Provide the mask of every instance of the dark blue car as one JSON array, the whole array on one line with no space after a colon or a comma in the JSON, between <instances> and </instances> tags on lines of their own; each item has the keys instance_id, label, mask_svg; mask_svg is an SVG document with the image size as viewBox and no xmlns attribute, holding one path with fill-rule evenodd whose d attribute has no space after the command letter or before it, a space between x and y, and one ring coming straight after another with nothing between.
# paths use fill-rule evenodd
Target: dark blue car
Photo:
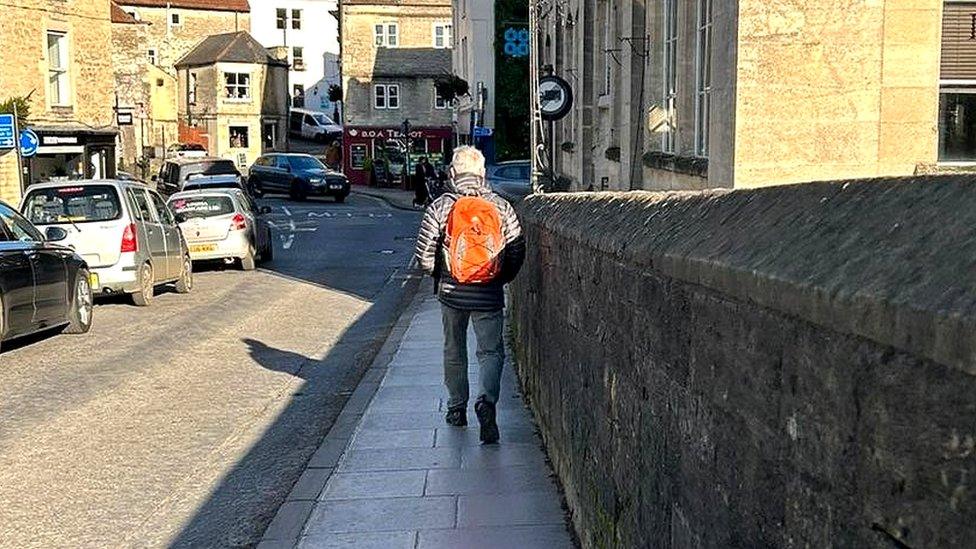
<instances>
[{"instance_id":1,"label":"dark blue car","mask_svg":"<svg viewBox=\"0 0 976 549\"><path fill-rule=\"evenodd\" d=\"M249 170L248 184L252 193L258 197L271 192L286 192L293 200L304 200L310 196L331 196L338 202L343 202L350 192L350 185L346 176L339 172L330 169L315 157L305 154L295 154L276 153L265 155L257 159Z\"/></svg>"}]
</instances>

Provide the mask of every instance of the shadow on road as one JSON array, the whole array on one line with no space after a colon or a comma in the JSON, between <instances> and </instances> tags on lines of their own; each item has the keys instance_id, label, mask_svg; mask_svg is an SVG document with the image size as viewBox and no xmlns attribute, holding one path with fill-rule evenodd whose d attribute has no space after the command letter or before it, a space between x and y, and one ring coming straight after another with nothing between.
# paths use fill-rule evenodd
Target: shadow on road
<instances>
[{"instance_id":1,"label":"shadow on road","mask_svg":"<svg viewBox=\"0 0 976 549\"><path fill-rule=\"evenodd\" d=\"M312 357L273 347L253 338L242 339L254 361L267 369L292 375L304 381L292 393L285 408L259 439L223 478L172 543L173 547L227 546L253 546L257 543L320 443L331 427L348 397L375 356L402 311L416 291L418 280L412 277L405 280L393 279L380 293L372 306L345 331L324 357Z\"/></svg>"}]
</instances>

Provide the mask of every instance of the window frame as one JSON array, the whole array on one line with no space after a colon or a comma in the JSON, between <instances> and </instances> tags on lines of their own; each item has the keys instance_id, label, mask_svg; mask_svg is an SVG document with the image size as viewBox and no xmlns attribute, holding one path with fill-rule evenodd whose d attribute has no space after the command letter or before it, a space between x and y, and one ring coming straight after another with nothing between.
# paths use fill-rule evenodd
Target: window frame
<instances>
[{"instance_id":1,"label":"window frame","mask_svg":"<svg viewBox=\"0 0 976 549\"><path fill-rule=\"evenodd\" d=\"M709 153L708 144L709 134L711 87L711 60L713 17L713 0L697 0L696 46L696 61L695 65L696 75L695 110L695 155L706 159Z\"/></svg>"},{"instance_id":2,"label":"window frame","mask_svg":"<svg viewBox=\"0 0 976 549\"><path fill-rule=\"evenodd\" d=\"M399 47L399 23L396 21L384 21L386 22L374 23L373 28L374 42L374 46L378 48L395 48Z\"/></svg>"},{"instance_id":3,"label":"window frame","mask_svg":"<svg viewBox=\"0 0 976 549\"><path fill-rule=\"evenodd\" d=\"M170 11L167 19L169 27L178 27L182 26L182 18L180 12Z\"/></svg>"},{"instance_id":4,"label":"window frame","mask_svg":"<svg viewBox=\"0 0 976 549\"><path fill-rule=\"evenodd\" d=\"M399 110L401 102L400 83L382 83L373 85L373 106L375 110ZM383 101L381 106L380 102L381 94ZM383 94L378 93L382 88ZM395 101L396 105L391 104Z\"/></svg>"},{"instance_id":5,"label":"window frame","mask_svg":"<svg viewBox=\"0 0 976 549\"><path fill-rule=\"evenodd\" d=\"M435 49L452 49L453 45L453 24L450 22L434 22L432 25L432 47ZM437 44L438 36L437 34L438 30L442 31L442 45L438 46Z\"/></svg>"},{"instance_id":6,"label":"window frame","mask_svg":"<svg viewBox=\"0 0 976 549\"><path fill-rule=\"evenodd\" d=\"M291 30L302 30L302 9L292 8L290 12L291 18Z\"/></svg>"},{"instance_id":7,"label":"window frame","mask_svg":"<svg viewBox=\"0 0 976 549\"><path fill-rule=\"evenodd\" d=\"M677 0L662 0L664 13L662 19L662 38L663 44L662 53L663 57L662 64L663 77L662 102L666 116L666 130L662 135L662 152L674 154L677 148L677 127L676 123L677 95L677 55L679 35L678 22Z\"/></svg>"},{"instance_id":8,"label":"window frame","mask_svg":"<svg viewBox=\"0 0 976 549\"><path fill-rule=\"evenodd\" d=\"M433 89L433 108L436 110L445 110L451 108L451 102L444 98L439 95L436 85ZM443 106L438 106L440 102Z\"/></svg>"},{"instance_id":9,"label":"window frame","mask_svg":"<svg viewBox=\"0 0 976 549\"><path fill-rule=\"evenodd\" d=\"M291 50L292 60L292 68L295 70L301 71L305 70L304 51L304 46L292 46Z\"/></svg>"},{"instance_id":10,"label":"window frame","mask_svg":"<svg viewBox=\"0 0 976 549\"><path fill-rule=\"evenodd\" d=\"M288 10L285 8L276 8L276 30L286 30L288 26Z\"/></svg>"},{"instance_id":11,"label":"window frame","mask_svg":"<svg viewBox=\"0 0 976 549\"><path fill-rule=\"evenodd\" d=\"M151 65L158 65L158 50L155 48L147 48L147 59Z\"/></svg>"},{"instance_id":12,"label":"window frame","mask_svg":"<svg viewBox=\"0 0 976 549\"><path fill-rule=\"evenodd\" d=\"M612 50L613 40L611 36L615 28L613 21L614 15L613 0L604 0L606 3L603 43L604 49L604 73L603 90L601 94L607 96L611 95L613 88L613 82L612 63L614 59Z\"/></svg>"},{"instance_id":13,"label":"window frame","mask_svg":"<svg viewBox=\"0 0 976 549\"><path fill-rule=\"evenodd\" d=\"M231 149L250 149L250 137L249 133L250 127L246 125L228 125L228 147ZM241 146L233 146L234 131L241 129L245 130L243 134L244 138Z\"/></svg>"},{"instance_id":14,"label":"window frame","mask_svg":"<svg viewBox=\"0 0 976 549\"><path fill-rule=\"evenodd\" d=\"M48 64L48 99L51 107L67 107L73 104L71 94L71 76L70 72L71 58L69 50L69 34L62 31L46 30L46 53ZM58 45L58 66L54 65L51 56L51 37L57 37ZM57 81L58 98L52 96L52 83Z\"/></svg>"},{"instance_id":15,"label":"window frame","mask_svg":"<svg viewBox=\"0 0 976 549\"><path fill-rule=\"evenodd\" d=\"M251 91L251 72L229 72L225 71L223 74L224 100L235 102L249 102L252 100ZM232 96L227 93L232 88L238 91L243 89L247 92L242 98L236 94ZM240 75L247 75L247 80L246 84L240 84ZM227 77L234 74L236 80L234 84L229 83Z\"/></svg>"}]
</instances>

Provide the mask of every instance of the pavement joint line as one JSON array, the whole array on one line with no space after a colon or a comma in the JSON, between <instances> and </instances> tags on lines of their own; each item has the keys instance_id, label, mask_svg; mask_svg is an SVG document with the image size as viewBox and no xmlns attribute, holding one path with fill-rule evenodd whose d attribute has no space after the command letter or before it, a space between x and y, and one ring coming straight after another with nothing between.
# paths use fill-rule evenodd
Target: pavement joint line
<instances>
[{"instance_id":1,"label":"pavement joint line","mask_svg":"<svg viewBox=\"0 0 976 549\"><path fill-rule=\"evenodd\" d=\"M400 344L408 329L411 321L420 309L428 293L422 287L418 286L411 299L409 304L397 319L384 342L367 371L377 369L385 373L396 354ZM355 433L355 429L362 417L363 413L349 414L356 419L351 433L337 436L338 432L345 431L340 424L340 416L345 413L348 403L348 399L329 432L320 444L313 456L328 443L341 440L343 448L332 467L315 467L319 469L331 468L332 472L326 476L319 494L323 493L333 475L337 472L339 463L346 454ZM302 501L293 499L299 486L297 480L269 525L273 524L289 501ZM315 502L304 518L297 538L293 540L287 540L295 547L304 535L305 530L315 504ZM379 387L378 383L372 382L373 386L370 398L371 403ZM281 538L269 538L263 535L260 542L269 541L280 542ZM370 384L365 373L356 388L365 382ZM457 519L455 515L455 524Z\"/></svg>"}]
</instances>

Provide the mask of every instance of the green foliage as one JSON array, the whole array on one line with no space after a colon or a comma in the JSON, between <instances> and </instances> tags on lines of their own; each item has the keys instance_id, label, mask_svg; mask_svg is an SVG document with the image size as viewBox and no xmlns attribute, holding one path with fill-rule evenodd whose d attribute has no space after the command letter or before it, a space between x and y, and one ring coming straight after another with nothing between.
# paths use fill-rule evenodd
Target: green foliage
<instances>
[{"instance_id":1,"label":"green foliage","mask_svg":"<svg viewBox=\"0 0 976 549\"><path fill-rule=\"evenodd\" d=\"M528 0L496 0L495 5L496 32L495 47L496 90L495 105L496 110L495 131L495 149L497 161L527 159L530 155L529 77L529 58L513 58L504 54L504 30L511 26L528 26Z\"/></svg>"},{"instance_id":2,"label":"green foliage","mask_svg":"<svg viewBox=\"0 0 976 549\"><path fill-rule=\"evenodd\" d=\"M451 74L435 80L435 87L439 95L448 102L452 101L458 97L468 95L470 88L468 82L456 75Z\"/></svg>"},{"instance_id":3,"label":"green foliage","mask_svg":"<svg viewBox=\"0 0 976 549\"><path fill-rule=\"evenodd\" d=\"M14 114L16 105L17 119L18 126L22 128L26 126L30 111L30 107L29 96L21 96L19 97L11 97L0 102L0 114Z\"/></svg>"}]
</instances>

